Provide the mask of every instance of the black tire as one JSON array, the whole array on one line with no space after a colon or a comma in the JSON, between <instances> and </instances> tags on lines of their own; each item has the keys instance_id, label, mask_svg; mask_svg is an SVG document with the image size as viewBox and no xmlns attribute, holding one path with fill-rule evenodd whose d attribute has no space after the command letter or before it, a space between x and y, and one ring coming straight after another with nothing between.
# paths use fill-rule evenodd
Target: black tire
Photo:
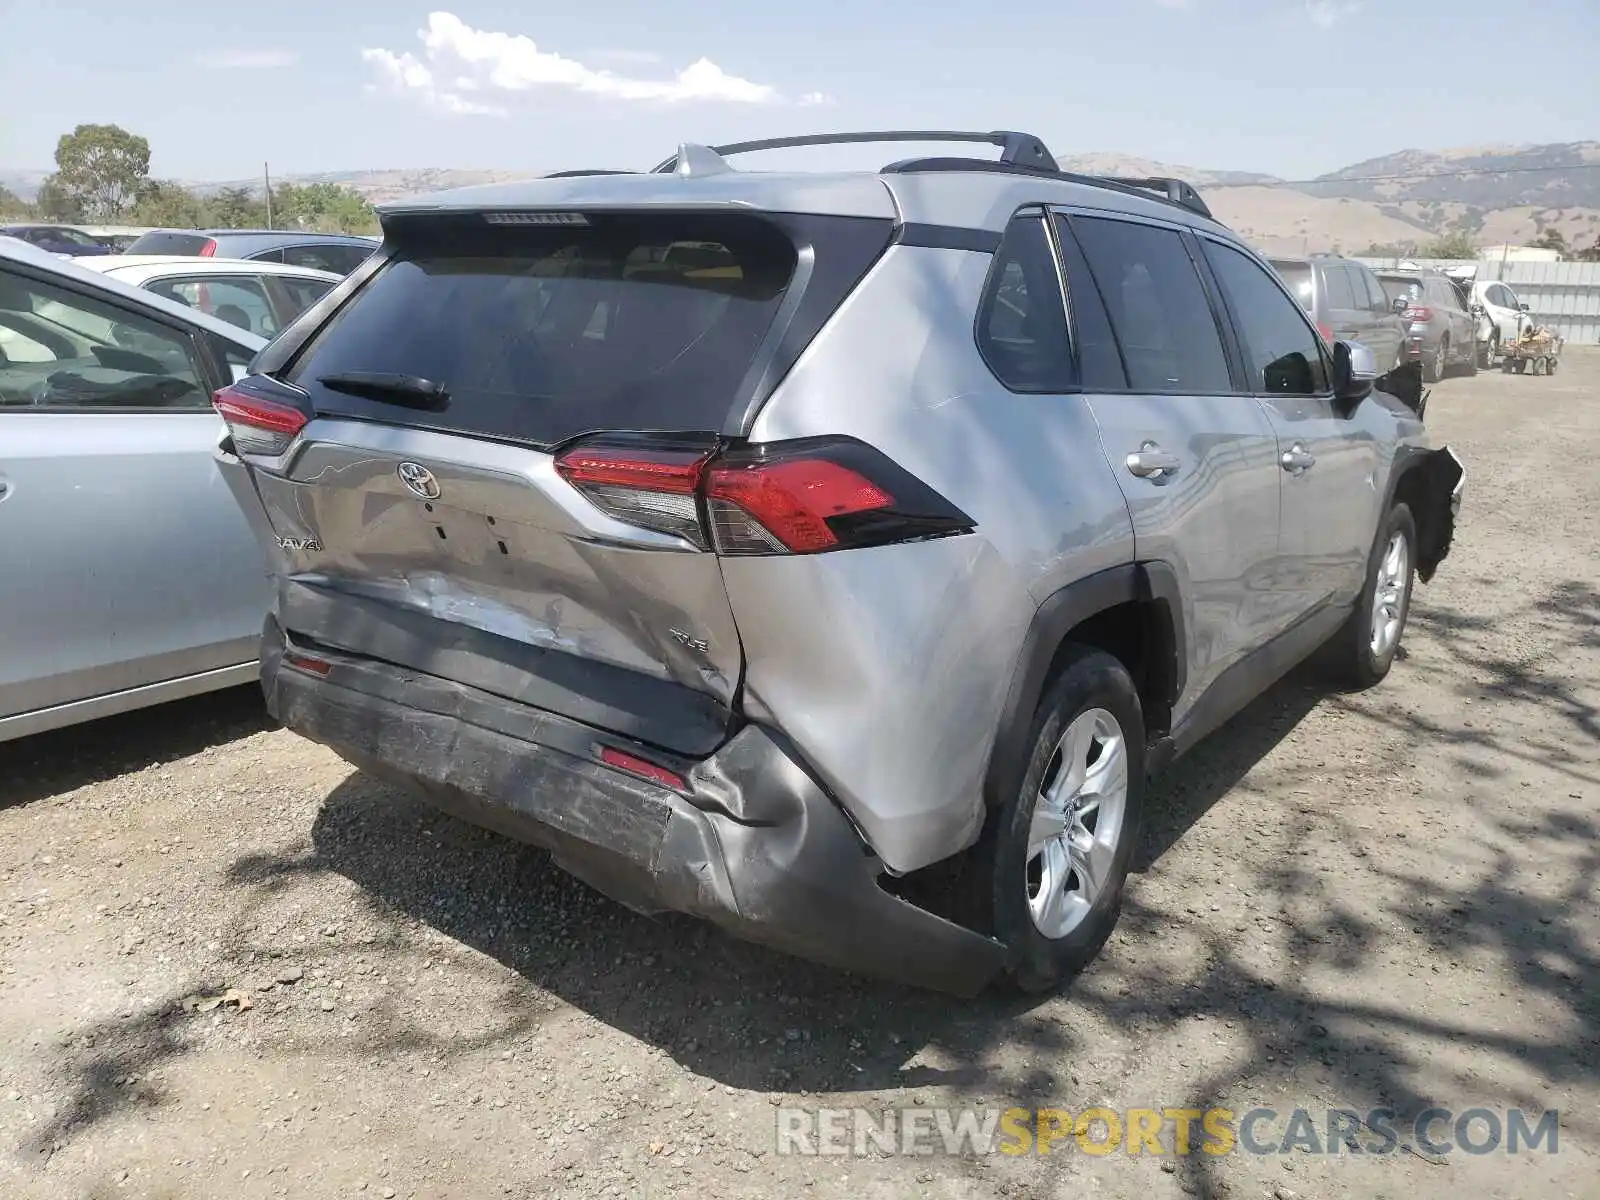
<instances>
[{"instance_id":1,"label":"black tire","mask_svg":"<svg viewBox=\"0 0 1600 1200\"><path fill-rule=\"evenodd\" d=\"M1022 991L1036 993L1059 989L1093 960L1111 933L1120 913L1123 889L1138 837L1145 786L1145 730L1138 692L1125 666L1113 656L1088 646L1068 646L1063 649L1064 665L1036 709L1029 744L1029 760L1019 791L994 812L978 851L981 869L973 874L994 935L1007 946L1009 980ZM1119 832L1112 846L1104 883L1085 914L1061 937L1046 937L1030 911L1030 833L1042 790L1058 764L1057 745L1075 719L1096 710L1110 715L1120 735L1127 779ZM1103 755L1106 743L1095 742Z\"/></svg>"},{"instance_id":2,"label":"black tire","mask_svg":"<svg viewBox=\"0 0 1600 1200\"><path fill-rule=\"evenodd\" d=\"M1441 336L1440 342L1432 357L1424 361L1424 381L1429 382L1437 382L1444 378L1448 371L1449 362L1448 358L1449 348L1448 336Z\"/></svg>"},{"instance_id":3,"label":"black tire","mask_svg":"<svg viewBox=\"0 0 1600 1200\"><path fill-rule=\"evenodd\" d=\"M1323 663L1340 682L1357 689L1373 687L1387 676L1403 639L1415 578L1417 538L1415 521L1408 505L1401 503L1391 507L1386 520L1381 524L1369 556L1366 579L1351 616L1324 648ZM1375 600L1385 558L1396 534L1404 537L1406 545L1406 566L1402 590L1397 607L1398 627L1392 643L1379 652L1373 647L1373 632Z\"/></svg>"},{"instance_id":4,"label":"black tire","mask_svg":"<svg viewBox=\"0 0 1600 1200\"><path fill-rule=\"evenodd\" d=\"M1479 364L1482 369L1489 369L1494 365L1494 361L1498 354L1499 343L1497 331L1491 333L1489 340L1480 347L1480 355Z\"/></svg>"},{"instance_id":5,"label":"black tire","mask_svg":"<svg viewBox=\"0 0 1600 1200\"><path fill-rule=\"evenodd\" d=\"M1546 375L1553 375L1556 373L1559 359L1554 358L1549 358L1546 364Z\"/></svg>"}]
</instances>

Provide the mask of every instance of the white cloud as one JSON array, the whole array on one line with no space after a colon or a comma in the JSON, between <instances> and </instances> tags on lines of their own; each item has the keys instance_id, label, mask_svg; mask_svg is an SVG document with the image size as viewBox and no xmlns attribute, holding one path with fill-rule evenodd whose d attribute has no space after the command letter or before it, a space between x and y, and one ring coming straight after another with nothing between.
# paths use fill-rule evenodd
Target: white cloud
<instances>
[{"instance_id":1,"label":"white cloud","mask_svg":"<svg viewBox=\"0 0 1600 1200\"><path fill-rule=\"evenodd\" d=\"M798 99L798 104L803 107L832 106L834 102L832 98L824 93L816 91L803 93Z\"/></svg>"},{"instance_id":2,"label":"white cloud","mask_svg":"<svg viewBox=\"0 0 1600 1200\"><path fill-rule=\"evenodd\" d=\"M467 99L465 93L502 99L537 89L555 89L624 101L677 103L695 101L753 104L776 103L782 99L774 87L732 75L704 56L667 79L651 79L590 66L542 48L525 35L475 29L450 12L433 12L419 35L423 52L364 49L361 57L376 71L382 83L395 90L409 92L446 111L455 113L504 114L503 106ZM819 93L807 93L799 102L811 104L825 102Z\"/></svg>"},{"instance_id":3,"label":"white cloud","mask_svg":"<svg viewBox=\"0 0 1600 1200\"><path fill-rule=\"evenodd\" d=\"M1324 30L1330 29L1346 17L1352 15L1362 7L1362 0L1305 0L1306 13L1313 24Z\"/></svg>"},{"instance_id":4,"label":"white cloud","mask_svg":"<svg viewBox=\"0 0 1600 1200\"><path fill-rule=\"evenodd\" d=\"M279 69L295 65L300 55L290 50L261 50L222 51L197 55L194 61L204 67L220 69Z\"/></svg>"}]
</instances>

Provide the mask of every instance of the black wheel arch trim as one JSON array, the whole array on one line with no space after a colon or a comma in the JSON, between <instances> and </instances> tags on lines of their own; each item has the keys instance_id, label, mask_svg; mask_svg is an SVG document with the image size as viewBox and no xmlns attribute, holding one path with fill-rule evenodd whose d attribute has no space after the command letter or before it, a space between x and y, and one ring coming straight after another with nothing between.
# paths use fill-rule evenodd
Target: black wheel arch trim
<instances>
[{"instance_id":1,"label":"black wheel arch trim","mask_svg":"<svg viewBox=\"0 0 1600 1200\"><path fill-rule=\"evenodd\" d=\"M1124 564L1089 575L1056 591L1039 606L1024 637L1002 712L985 776L984 799L986 807L996 808L1020 785L1027 758L1026 743L1036 709L1049 682L1050 671L1060 647L1074 628L1106 610L1128 603L1152 605L1152 618L1146 625L1151 637L1148 692L1169 711L1183 690L1187 658L1182 596L1177 575L1168 563L1151 561Z\"/></svg>"},{"instance_id":2,"label":"black wheel arch trim","mask_svg":"<svg viewBox=\"0 0 1600 1200\"><path fill-rule=\"evenodd\" d=\"M1401 445L1392 462L1380 514L1387 514L1397 501L1401 489L1408 478L1419 477L1421 481L1408 498L1413 501L1418 535L1416 574L1427 583L1450 552L1454 531L1453 492L1465 473L1449 447L1434 449L1410 445Z\"/></svg>"}]
</instances>

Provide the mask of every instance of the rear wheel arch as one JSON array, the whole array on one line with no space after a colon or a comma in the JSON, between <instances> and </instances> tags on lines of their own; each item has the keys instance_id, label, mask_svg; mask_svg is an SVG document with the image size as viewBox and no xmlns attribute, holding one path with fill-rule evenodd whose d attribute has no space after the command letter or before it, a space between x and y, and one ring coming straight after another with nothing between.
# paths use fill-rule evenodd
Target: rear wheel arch
<instances>
[{"instance_id":1,"label":"rear wheel arch","mask_svg":"<svg viewBox=\"0 0 1600 1200\"><path fill-rule=\"evenodd\" d=\"M1165 562L1129 563L1097 573L1061 588L1040 605L1023 640L994 741L984 784L985 805L991 809L1005 803L1020 785L1028 751L1028 738L1037 706L1073 651L1088 645L1105 651L1122 662L1135 682L1143 706L1147 737L1168 732L1171 711L1184 685L1186 656L1182 599L1177 573Z\"/></svg>"}]
</instances>

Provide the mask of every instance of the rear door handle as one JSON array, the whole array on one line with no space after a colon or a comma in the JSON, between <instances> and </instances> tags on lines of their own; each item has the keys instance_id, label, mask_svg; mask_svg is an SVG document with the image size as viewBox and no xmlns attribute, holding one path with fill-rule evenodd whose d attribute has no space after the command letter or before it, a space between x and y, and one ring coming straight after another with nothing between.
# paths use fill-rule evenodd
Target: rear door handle
<instances>
[{"instance_id":1,"label":"rear door handle","mask_svg":"<svg viewBox=\"0 0 1600 1200\"><path fill-rule=\"evenodd\" d=\"M1316 460L1314 456L1308 452L1302 444L1296 443L1290 450L1283 452L1280 458L1280 462L1283 469L1294 475L1300 474L1314 466Z\"/></svg>"},{"instance_id":2,"label":"rear door handle","mask_svg":"<svg viewBox=\"0 0 1600 1200\"><path fill-rule=\"evenodd\" d=\"M1158 444L1152 441L1145 441L1138 450L1127 455L1125 460L1126 470L1138 477L1159 480L1176 474L1180 466L1180 461L1177 456L1161 449Z\"/></svg>"}]
</instances>

